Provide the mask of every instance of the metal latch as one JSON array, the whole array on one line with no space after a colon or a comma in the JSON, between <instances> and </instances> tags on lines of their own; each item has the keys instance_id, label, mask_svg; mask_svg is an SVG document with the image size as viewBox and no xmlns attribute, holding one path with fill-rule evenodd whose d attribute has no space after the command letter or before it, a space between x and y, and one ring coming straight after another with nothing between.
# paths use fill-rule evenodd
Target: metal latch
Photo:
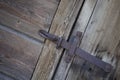
<instances>
[{"instance_id":1,"label":"metal latch","mask_svg":"<svg viewBox=\"0 0 120 80\"><path fill-rule=\"evenodd\" d=\"M80 31L79 33L78 31L77 34L74 38L74 41L69 41L69 42L64 39L64 38L56 36L57 35L50 34L47 32L43 30L40 30L39 33L41 36L45 38L50 40L56 44L57 44L57 48L62 48L66 49L69 53L69 55L74 56L75 55L80 57L90 63L91 63L101 69L106 73L110 73L112 71L113 67L112 65L101 60L92 55L78 47L79 41L80 43L79 39L81 35Z\"/></svg>"}]
</instances>

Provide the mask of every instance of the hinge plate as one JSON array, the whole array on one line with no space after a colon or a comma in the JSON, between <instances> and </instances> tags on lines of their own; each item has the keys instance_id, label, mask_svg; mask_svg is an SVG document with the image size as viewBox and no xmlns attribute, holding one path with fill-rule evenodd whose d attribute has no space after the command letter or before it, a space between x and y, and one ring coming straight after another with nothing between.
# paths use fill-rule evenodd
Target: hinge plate
<instances>
[{"instance_id":1,"label":"hinge plate","mask_svg":"<svg viewBox=\"0 0 120 80\"><path fill-rule=\"evenodd\" d=\"M111 72L113 70L113 66L110 64L103 61L99 59L87 52L78 47L79 46L82 34L81 32L77 32L77 34L70 39L72 40L67 41L63 38L61 37L55 36L57 35L50 34L47 32L43 30L40 30L39 33L41 36L45 38L50 40L56 44L57 44L57 48L62 48L66 49L69 56L78 56L88 62L96 66L102 70L103 74L107 74ZM89 68L87 64L86 67L87 68Z\"/></svg>"}]
</instances>

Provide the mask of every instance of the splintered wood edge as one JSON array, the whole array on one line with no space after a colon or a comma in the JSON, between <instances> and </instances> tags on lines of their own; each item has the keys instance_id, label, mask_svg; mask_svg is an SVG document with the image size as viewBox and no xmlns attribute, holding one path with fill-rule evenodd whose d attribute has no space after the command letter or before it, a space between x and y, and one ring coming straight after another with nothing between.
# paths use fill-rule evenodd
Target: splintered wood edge
<instances>
[{"instance_id":1,"label":"splintered wood edge","mask_svg":"<svg viewBox=\"0 0 120 80\"><path fill-rule=\"evenodd\" d=\"M74 23L76 19L80 9L84 0L70 0L72 1L66 0L61 0L60 4L56 13L55 17L53 21L50 29L50 33L60 36L65 36L63 37L68 38L69 34ZM40 58L39 57L38 63L35 70L33 74L32 80L51 80L54 75L54 73L58 64L61 54L62 56L62 51L64 50L58 50L60 51L56 50L56 49L54 44L47 40L45 43L44 47L41 53Z\"/></svg>"}]
</instances>

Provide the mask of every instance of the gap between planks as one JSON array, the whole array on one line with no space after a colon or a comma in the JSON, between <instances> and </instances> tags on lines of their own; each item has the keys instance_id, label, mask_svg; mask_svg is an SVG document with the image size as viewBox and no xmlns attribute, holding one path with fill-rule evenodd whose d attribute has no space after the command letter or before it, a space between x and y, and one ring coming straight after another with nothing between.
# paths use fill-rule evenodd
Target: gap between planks
<instances>
[{"instance_id":1,"label":"gap between planks","mask_svg":"<svg viewBox=\"0 0 120 80\"><path fill-rule=\"evenodd\" d=\"M90 19L94 11L94 8L95 8L97 1L94 0L90 0L90 1L85 1L85 4L83 5L82 13L79 14L79 19L81 19L81 22L82 22L82 20L86 20L85 23L82 23L82 27L81 24L79 26L76 26L76 24L75 24L75 27L73 28L75 30L71 31L71 35L69 36L74 35L77 31L80 31L84 33L87 26L88 25ZM60 69L58 69L57 74L55 77L54 80L66 80L68 76L68 74L70 69L70 64L72 64L72 63L68 64L68 68L67 65L66 65L66 67L65 66L61 66L61 65L63 65L64 63L66 64L65 62L64 59L62 59L62 61L61 62L62 64L61 63L59 67ZM87 7L86 6L88 6L88 4L91 4L89 2L94 2L93 5L92 5L93 7L91 8L90 12L85 12ZM61 69L63 67L63 68L67 68L67 69L65 69L66 71L65 71L66 73L64 73L64 69L63 70ZM80 26L85 29L80 29L78 27ZM82 16L85 16L85 18L81 17L81 14L82 14ZM64 53L63 58L65 57L65 53ZM85 15L85 13L88 15ZM60 70L62 70L62 72ZM71 78L70 80L72 80ZM73 62L71 61L71 62ZM61 66L61 68L60 67ZM71 76L71 77L73 77ZM59 77L61 77L59 78ZM78 22L77 22L78 23ZM84 34L83 34L84 35ZM74 74L75 75L75 74Z\"/></svg>"},{"instance_id":2,"label":"gap between planks","mask_svg":"<svg viewBox=\"0 0 120 80\"><path fill-rule=\"evenodd\" d=\"M68 0L61 0L60 5L57 12L52 24L50 31L50 33L61 36L63 36L64 34L65 38L67 38L71 29L76 18L78 13L81 6L80 4L82 4L83 0L70 1ZM43 52L42 52L37 65L35 71L33 75L32 80L51 80L54 72L59 61L59 59L61 55L63 50L57 50L55 49L55 45L49 41L47 40L45 43L45 45L43 49ZM63 33L67 32L66 33L66 34ZM77 4L74 4L75 3ZM72 9L74 10L71 10Z\"/></svg>"}]
</instances>

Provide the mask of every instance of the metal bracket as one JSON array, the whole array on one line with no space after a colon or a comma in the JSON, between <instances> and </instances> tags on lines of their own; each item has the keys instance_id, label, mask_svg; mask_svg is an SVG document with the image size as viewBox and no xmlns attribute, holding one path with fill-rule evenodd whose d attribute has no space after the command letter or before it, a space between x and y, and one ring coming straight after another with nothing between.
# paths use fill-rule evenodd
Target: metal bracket
<instances>
[{"instance_id":1,"label":"metal bracket","mask_svg":"<svg viewBox=\"0 0 120 80\"><path fill-rule=\"evenodd\" d=\"M71 36L68 42L72 45L74 45L71 47L69 48L72 48L68 50L65 58L65 60L68 64L72 59L72 57L73 59L75 55L74 55L76 48L79 47L81 41L82 35L82 33L81 32L77 32L76 34ZM77 47L72 47L75 46Z\"/></svg>"},{"instance_id":2,"label":"metal bracket","mask_svg":"<svg viewBox=\"0 0 120 80\"><path fill-rule=\"evenodd\" d=\"M81 32L77 32L76 36L73 37L73 40L72 40L68 42L63 38L61 37L55 36L57 35L50 34L47 32L43 30L40 30L39 33L41 36L45 38L50 40L56 44L57 44L57 48L63 48L67 50L69 55L72 56L74 56L75 55L80 57L90 63L91 63L101 69L106 73L110 73L113 69L113 66L110 64L103 61L99 59L94 56L93 56L87 52L78 47L78 45L80 42L80 38L82 34Z\"/></svg>"}]
</instances>

